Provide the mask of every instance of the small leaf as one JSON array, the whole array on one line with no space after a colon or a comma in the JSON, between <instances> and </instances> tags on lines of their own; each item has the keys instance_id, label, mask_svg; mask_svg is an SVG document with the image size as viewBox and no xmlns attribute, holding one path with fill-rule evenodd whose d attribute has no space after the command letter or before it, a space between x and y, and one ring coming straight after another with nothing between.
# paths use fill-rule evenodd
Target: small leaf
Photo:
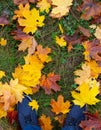
<instances>
[{"instance_id":1,"label":"small leaf","mask_svg":"<svg viewBox=\"0 0 101 130\"><path fill-rule=\"evenodd\" d=\"M33 107L32 108L32 111L33 109L38 110L39 106L36 100L31 100L33 101L29 102L29 106Z\"/></svg>"},{"instance_id":2,"label":"small leaf","mask_svg":"<svg viewBox=\"0 0 101 130\"><path fill-rule=\"evenodd\" d=\"M52 111L53 112L57 114L63 113L64 114L68 113L70 110L70 102L67 100L68 101L64 102L64 97L61 95L59 95L57 101L57 102L53 99L51 99L51 103Z\"/></svg>"}]
</instances>

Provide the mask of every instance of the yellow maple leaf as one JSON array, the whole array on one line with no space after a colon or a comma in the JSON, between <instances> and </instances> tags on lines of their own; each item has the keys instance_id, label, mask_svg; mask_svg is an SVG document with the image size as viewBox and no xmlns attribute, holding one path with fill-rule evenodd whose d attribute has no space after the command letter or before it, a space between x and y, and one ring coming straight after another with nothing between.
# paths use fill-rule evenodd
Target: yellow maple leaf
<instances>
[{"instance_id":1,"label":"yellow maple leaf","mask_svg":"<svg viewBox=\"0 0 101 130\"><path fill-rule=\"evenodd\" d=\"M6 112L14 107L15 104L17 103L16 100L14 93L13 94L11 87L7 84L9 83L2 84L1 82L0 87L0 109L3 109L1 110Z\"/></svg>"},{"instance_id":2,"label":"yellow maple leaf","mask_svg":"<svg viewBox=\"0 0 101 130\"><path fill-rule=\"evenodd\" d=\"M61 95L59 95L57 101L57 103L53 98L51 101L52 112L56 113L57 114L61 113L65 114L69 112L70 111L69 107L70 109L70 102L67 100L68 101L64 102L64 97Z\"/></svg>"},{"instance_id":3,"label":"yellow maple leaf","mask_svg":"<svg viewBox=\"0 0 101 130\"><path fill-rule=\"evenodd\" d=\"M66 41L65 41L63 36L61 37L56 36L56 43L61 47L66 46L67 42L66 44Z\"/></svg>"},{"instance_id":4,"label":"yellow maple leaf","mask_svg":"<svg viewBox=\"0 0 101 130\"><path fill-rule=\"evenodd\" d=\"M99 78L98 77L101 72L101 66L98 65L95 60L90 60L89 62L85 62L90 66L91 72L91 77L95 78Z\"/></svg>"},{"instance_id":5,"label":"yellow maple leaf","mask_svg":"<svg viewBox=\"0 0 101 130\"><path fill-rule=\"evenodd\" d=\"M21 14L24 16L19 18L18 17L18 21L19 25L24 27L23 31L28 34L29 33L31 32L32 34L36 32L39 26L40 27L41 27L45 24L43 22L45 18L46 17L42 15L41 17L39 13L39 12L40 11L35 8L34 8L30 10L25 13Z\"/></svg>"},{"instance_id":6,"label":"yellow maple leaf","mask_svg":"<svg viewBox=\"0 0 101 130\"><path fill-rule=\"evenodd\" d=\"M1 103L0 105L0 118L8 116L7 115L7 111L4 111Z\"/></svg>"},{"instance_id":7,"label":"yellow maple leaf","mask_svg":"<svg viewBox=\"0 0 101 130\"><path fill-rule=\"evenodd\" d=\"M75 83L80 85L91 77L91 70L89 65L86 64L88 63L84 63L83 65L82 63L82 69L77 70L73 73L77 76L79 76L74 79Z\"/></svg>"},{"instance_id":8,"label":"yellow maple leaf","mask_svg":"<svg viewBox=\"0 0 101 130\"><path fill-rule=\"evenodd\" d=\"M0 71L0 80L4 75L5 77L5 72L4 71Z\"/></svg>"},{"instance_id":9,"label":"yellow maple leaf","mask_svg":"<svg viewBox=\"0 0 101 130\"><path fill-rule=\"evenodd\" d=\"M89 83L85 82L80 85L78 91L79 89L79 92L75 91L72 91L71 93L73 98L74 98L73 102L77 105L81 105L79 106L82 107L86 104L90 105L94 105L98 102L101 101L95 97L99 94L99 88L98 84L93 83L92 85L88 82Z\"/></svg>"},{"instance_id":10,"label":"yellow maple leaf","mask_svg":"<svg viewBox=\"0 0 101 130\"><path fill-rule=\"evenodd\" d=\"M73 0L51 0L51 5L52 3L53 8L50 14L51 17L56 18L60 18L67 15L69 13L70 7L72 4Z\"/></svg>"},{"instance_id":11,"label":"yellow maple leaf","mask_svg":"<svg viewBox=\"0 0 101 130\"><path fill-rule=\"evenodd\" d=\"M53 126L51 124L51 120L49 116L47 118L46 115L42 114L42 115L39 119L39 123L42 129L43 130L52 130Z\"/></svg>"},{"instance_id":12,"label":"yellow maple leaf","mask_svg":"<svg viewBox=\"0 0 101 130\"><path fill-rule=\"evenodd\" d=\"M40 11L41 12L46 11L46 13L48 13L51 6L49 2L47 1L49 0L39 0L39 2L37 2L37 7L39 7Z\"/></svg>"},{"instance_id":13,"label":"yellow maple leaf","mask_svg":"<svg viewBox=\"0 0 101 130\"><path fill-rule=\"evenodd\" d=\"M32 108L32 111L33 109L38 110L39 106L36 100L31 100L33 101L29 102L29 106L33 107Z\"/></svg>"},{"instance_id":14,"label":"yellow maple leaf","mask_svg":"<svg viewBox=\"0 0 101 130\"><path fill-rule=\"evenodd\" d=\"M19 84L18 79L13 80L12 78L10 81L10 86L12 90L12 91L14 94L16 98L16 102L19 102L17 101L21 102L24 96L23 97L23 93L27 88L23 85Z\"/></svg>"},{"instance_id":15,"label":"yellow maple leaf","mask_svg":"<svg viewBox=\"0 0 101 130\"><path fill-rule=\"evenodd\" d=\"M1 38L0 43L1 46L5 46L7 44L7 40L6 40L3 38Z\"/></svg>"},{"instance_id":16,"label":"yellow maple leaf","mask_svg":"<svg viewBox=\"0 0 101 130\"><path fill-rule=\"evenodd\" d=\"M18 6L19 10L15 10L14 13L15 15L13 17L14 20L18 18L20 18L24 16L22 15L29 13L30 8L29 4L26 4L25 6L21 4Z\"/></svg>"},{"instance_id":17,"label":"yellow maple leaf","mask_svg":"<svg viewBox=\"0 0 101 130\"><path fill-rule=\"evenodd\" d=\"M13 72L13 76L16 80L17 77L19 79L19 83L25 85L27 87L35 87L39 82L39 80L41 76L41 68L39 64L40 63L35 63L37 64L26 64L21 67L19 66L16 68L14 74Z\"/></svg>"}]
</instances>

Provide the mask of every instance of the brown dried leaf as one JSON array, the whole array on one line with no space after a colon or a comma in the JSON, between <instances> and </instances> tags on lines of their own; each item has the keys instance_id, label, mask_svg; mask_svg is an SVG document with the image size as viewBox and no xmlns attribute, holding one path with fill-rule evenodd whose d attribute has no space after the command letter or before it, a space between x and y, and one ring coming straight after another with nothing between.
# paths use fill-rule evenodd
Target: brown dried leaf
<instances>
[{"instance_id":1,"label":"brown dried leaf","mask_svg":"<svg viewBox=\"0 0 101 130\"><path fill-rule=\"evenodd\" d=\"M11 32L11 33L13 36L15 40L23 40L31 37L30 36L30 35L27 34L22 31L21 28L19 28L16 30Z\"/></svg>"},{"instance_id":2,"label":"brown dried leaf","mask_svg":"<svg viewBox=\"0 0 101 130\"><path fill-rule=\"evenodd\" d=\"M37 1L35 0L13 0L15 5L24 4L26 4L30 2L31 3L35 3Z\"/></svg>"},{"instance_id":3,"label":"brown dried leaf","mask_svg":"<svg viewBox=\"0 0 101 130\"><path fill-rule=\"evenodd\" d=\"M18 50L21 51L21 50L24 51L28 48L28 54L30 54L30 55L34 53L37 46L37 43L34 37L32 36L29 37L23 40L22 41L18 47Z\"/></svg>"},{"instance_id":4,"label":"brown dried leaf","mask_svg":"<svg viewBox=\"0 0 101 130\"><path fill-rule=\"evenodd\" d=\"M79 26L80 31L82 32L84 36L89 37L91 36L90 31L87 29L81 26Z\"/></svg>"},{"instance_id":5,"label":"brown dried leaf","mask_svg":"<svg viewBox=\"0 0 101 130\"><path fill-rule=\"evenodd\" d=\"M9 22L6 16L4 15L0 17L0 25L4 25L2 26L7 25L9 24Z\"/></svg>"},{"instance_id":6,"label":"brown dried leaf","mask_svg":"<svg viewBox=\"0 0 101 130\"><path fill-rule=\"evenodd\" d=\"M81 121L80 126L81 128L82 126L83 130L93 130L91 129L97 130L101 130L101 120L100 116L98 112L97 112L93 114L89 113L84 113L87 115L88 119L89 120Z\"/></svg>"},{"instance_id":7,"label":"brown dried leaf","mask_svg":"<svg viewBox=\"0 0 101 130\"><path fill-rule=\"evenodd\" d=\"M79 7L78 11L82 12L81 11L83 12L81 16L81 18L86 19L84 20L89 20L92 16L94 19L95 16L99 16L101 13L101 2L96 2L92 0L84 0L82 5ZM80 11L80 9L81 9L81 10Z\"/></svg>"}]
</instances>

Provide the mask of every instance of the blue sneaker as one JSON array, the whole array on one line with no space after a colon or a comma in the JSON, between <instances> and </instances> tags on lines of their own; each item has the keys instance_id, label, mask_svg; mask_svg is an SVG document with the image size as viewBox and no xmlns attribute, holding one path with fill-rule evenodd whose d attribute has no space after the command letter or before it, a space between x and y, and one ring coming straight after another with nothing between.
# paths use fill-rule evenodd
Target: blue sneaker
<instances>
[{"instance_id":1,"label":"blue sneaker","mask_svg":"<svg viewBox=\"0 0 101 130\"><path fill-rule=\"evenodd\" d=\"M35 110L31 110L33 109L28 105L30 101L31 102L32 101L30 97L29 96L25 96L25 97L20 104L19 102L18 105L18 118L21 128L23 129L26 127L24 126L30 125L34 126L38 126L38 122L37 115Z\"/></svg>"},{"instance_id":2,"label":"blue sneaker","mask_svg":"<svg viewBox=\"0 0 101 130\"><path fill-rule=\"evenodd\" d=\"M85 111L86 111L86 107L84 107L80 108L79 106L75 105L73 105L68 115L67 116L66 121L65 119L64 128L63 126L62 130L83 130L79 127L79 123L83 120L85 120L84 110Z\"/></svg>"}]
</instances>

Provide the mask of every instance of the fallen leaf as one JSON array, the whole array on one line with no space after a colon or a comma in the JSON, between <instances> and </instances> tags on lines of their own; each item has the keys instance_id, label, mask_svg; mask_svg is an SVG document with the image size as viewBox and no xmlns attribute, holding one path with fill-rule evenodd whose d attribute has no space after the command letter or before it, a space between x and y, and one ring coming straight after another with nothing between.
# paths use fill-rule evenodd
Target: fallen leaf
<instances>
[{"instance_id":1,"label":"fallen leaf","mask_svg":"<svg viewBox=\"0 0 101 130\"><path fill-rule=\"evenodd\" d=\"M40 82L40 86L44 89L46 94L51 94L51 90L54 90L55 92L60 91L60 87L56 82L60 80L60 76L59 75L55 75L53 71L51 74L50 72L47 76L47 77L44 75L42 76Z\"/></svg>"},{"instance_id":2,"label":"fallen leaf","mask_svg":"<svg viewBox=\"0 0 101 130\"><path fill-rule=\"evenodd\" d=\"M26 4L30 2L31 3L35 3L37 1L35 0L13 0L15 5L24 4Z\"/></svg>"},{"instance_id":3,"label":"fallen leaf","mask_svg":"<svg viewBox=\"0 0 101 130\"><path fill-rule=\"evenodd\" d=\"M83 35L83 36L79 34L79 31L77 29L76 31L72 36L66 35L65 34L65 39L67 43L67 45L71 44L73 46L77 44L80 44L87 39L89 39Z\"/></svg>"},{"instance_id":4,"label":"fallen leaf","mask_svg":"<svg viewBox=\"0 0 101 130\"><path fill-rule=\"evenodd\" d=\"M67 15L68 14L73 1L74 0L67 0L69 1L65 0L50 0L51 2L51 4L53 7L51 12L50 15L52 18L59 18L60 19L62 17Z\"/></svg>"},{"instance_id":5,"label":"fallen leaf","mask_svg":"<svg viewBox=\"0 0 101 130\"><path fill-rule=\"evenodd\" d=\"M38 11L36 8L32 8L30 11L30 7L29 4L24 5L26 6L20 5L19 6L19 10L17 10L13 13L17 14L12 18L14 19L18 18L18 22L21 27L25 27L23 28L23 32L27 33L27 34L31 32L32 34L36 32L38 28L38 27L42 27L44 24L45 16L44 15L40 15L39 9Z\"/></svg>"},{"instance_id":6,"label":"fallen leaf","mask_svg":"<svg viewBox=\"0 0 101 130\"><path fill-rule=\"evenodd\" d=\"M51 57L47 55L51 52L51 48L48 47L44 48L43 49L42 45L38 45L37 47L37 51L35 53L38 57L42 63L47 62L47 63L51 61Z\"/></svg>"},{"instance_id":7,"label":"fallen leaf","mask_svg":"<svg viewBox=\"0 0 101 130\"><path fill-rule=\"evenodd\" d=\"M89 61L90 59L94 59L96 61L101 62L101 54L100 56L101 52L101 44L99 40L94 39L93 41L85 41L83 44L83 45L85 49L84 56L85 54L85 59Z\"/></svg>"},{"instance_id":8,"label":"fallen leaf","mask_svg":"<svg viewBox=\"0 0 101 130\"><path fill-rule=\"evenodd\" d=\"M4 75L5 77L5 72L4 71L0 71L0 80Z\"/></svg>"},{"instance_id":9,"label":"fallen leaf","mask_svg":"<svg viewBox=\"0 0 101 130\"><path fill-rule=\"evenodd\" d=\"M88 20L92 17L99 16L101 13L101 3L100 2L96 2L92 0L84 0L82 5L78 7L80 8L78 10L81 12L82 11L81 19L82 18L86 20ZM80 9L82 10L79 10Z\"/></svg>"},{"instance_id":10,"label":"fallen leaf","mask_svg":"<svg viewBox=\"0 0 101 130\"><path fill-rule=\"evenodd\" d=\"M9 22L6 16L4 15L2 16L0 16L0 25L5 26L3 25L8 25L9 23Z\"/></svg>"},{"instance_id":11,"label":"fallen leaf","mask_svg":"<svg viewBox=\"0 0 101 130\"><path fill-rule=\"evenodd\" d=\"M84 129L82 130L93 130L91 129L97 130L101 130L101 120L100 116L98 112L97 112L93 114L89 113L85 113L88 119L84 121L81 121L80 126L82 128Z\"/></svg>"},{"instance_id":12,"label":"fallen leaf","mask_svg":"<svg viewBox=\"0 0 101 130\"><path fill-rule=\"evenodd\" d=\"M47 1L49 0L37 0L40 2L37 2L37 6L40 10L40 12L46 11L44 12L48 13L51 6L49 2Z\"/></svg>"},{"instance_id":13,"label":"fallen leaf","mask_svg":"<svg viewBox=\"0 0 101 130\"><path fill-rule=\"evenodd\" d=\"M0 41L0 45L2 46L6 46L7 42L7 40L3 38L1 38Z\"/></svg>"},{"instance_id":14,"label":"fallen leaf","mask_svg":"<svg viewBox=\"0 0 101 130\"><path fill-rule=\"evenodd\" d=\"M56 43L61 47L63 47L67 45L67 44L63 36L61 37L56 36Z\"/></svg>"},{"instance_id":15,"label":"fallen leaf","mask_svg":"<svg viewBox=\"0 0 101 130\"><path fill-rule=\"evenodd\" d=\"M81 26L79 26L80 31L82 32L84 36L89 37L91 36L90 31L87 29Z\"/></svg>"},{"instance_id":16,"label":"fallen leaf","mask_svg":"<svg viewBox=\"0 0 101 130\"><path fill-rule=\"evenodd\" d=\"M70 106L71 106L69 101L67 100L68 101L64 102L64 97L61 95L59 95L57 101L56 101L53 99L51 99L51 104L50 104L52 108L52 112L54 112L56 114L60 114L61 113L65 114L69 112L70 110Z\"/></svg>"},{"instance_id":17,"label":"fallen leaf","mask_svg":"<svg viewBox=\"0 0 101 130\"><path fill-rule=\"evenodd\" d=\"M51 124L51 120L49 116L47 118L46 115L42 114L42 115L39 119L39 123L42 129L43 130L52 130L53 126Z\"/></svg>"},{"instance_id":18,"label":"fallen leaf","mask_svg":"<svg viewBox=\"0 0 101 130\"><path fill-rule=\"evenodd\" d=\"M91 84L88 82L83 82L79 87L77 90L79 91L73 91L71 92L72 96L74 99L73 101L75 105L80 105L80 107L82 107L86 104L91 105L95 105L97 102L101 101L95 97L100 93L98 83L97 84L93 84L91 87Z\"/></svg>"},{"instance_id":19,"label":"fallen leaf","mask_svg":"<svg viewBox=\"0 0 101 130\"><path fill-rule=\"evenodd\" d=\"M11 125L15 123L14 122L18 121L18 112L15 110L11 110L13 111L8 111L7 113L7 117L9 122Z\"/></svg>"},{"instance_id":20,"label":"fallen leaf","mask_svg":"<svg viewBox=\"0 0 101 130\"><path fill-rule=\"evenodd\" d=\"M85 64L82 64L82 69L77 70L73 73L77 76L79 76L74 79L75 83L80 85L91 77L91 71L90 67L87 63L83 63Z\"/></svg>"},{"instance_id":21,"label":"fallen leaf","mask_svg":"<svg viewBox=\"0 0 101 130\"><path fill-rule=\"evenodd\" d=\"M34 53L37 46L37 43L34 37L32 36L29 37L23 40L22 41L19 45L18 48L19 51L25 51L28 47L28 54L30 54L30 55Z\"/></svg>"},{"instance_id":22,"label":"fallen leaf","mask_svg":"<svg viewBox=\"0 0 101 130\"><path fill-rule=\"evenodd\" d=\"M17 30L11 32L11 34L12 34L14 39L17 40L24 40L31 37L31 36L25 33L20 29L22 28L18 28Z\"/></svg>"},{"instance_id":23,"label":"fallen leaf","mask_svg":"<svg viewBox=\"0 0 101 130\"><path fill-rule=\"evenodd\" d=\"M29 102L29 106L33 107L32 108L32 110L35 110L33 109L38 110L39 106L36 100L31 100L33 101Z\"/></svg>"},{"instance_id":24,"label":"fallen leaf","mask_svg":"<svg viewBox=\"0 0 101 130\"><path fill-rule=\"evenodd\" d=\"M54 119L60 123L62 127L64 125L65 117L66 119L66 114L58 114L60 115L56 115Z\"/></svg>"},{"instance_id":25,"label":"fallen leaf","mask_svg":"<svg viewBox=\"0 0 101 130\"><path fill-rule=\"evenodd\" d=\"M64 31L61 24L59 24L59 29L62 34L64 33Z\"/></svg>"},{"instance_id":26,"label":"fallen leaf","mask_svg":"<svg viewBox=\"0 0 101 130\"><path fill-rule=\"evenodd\" d=\"M97 39L100 40L100 44L101 42L101 27L99 26L97 26L97 27L94 34Z\"/></svg>"}]
</instances>

